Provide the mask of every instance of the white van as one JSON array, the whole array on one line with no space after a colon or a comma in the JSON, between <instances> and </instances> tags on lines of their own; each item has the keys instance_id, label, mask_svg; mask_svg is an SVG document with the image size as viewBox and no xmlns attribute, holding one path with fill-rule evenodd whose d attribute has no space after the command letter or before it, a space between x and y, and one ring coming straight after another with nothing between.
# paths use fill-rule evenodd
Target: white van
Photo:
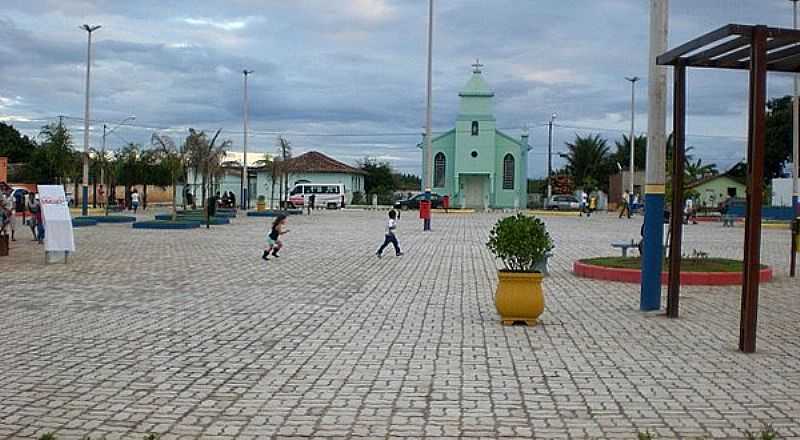
<instances>
[{"instance_id":1,"label":"white van","mask_svg":"<svg viewBox=\"0 0 800 440\"><path fill-rule=\"evenodd\" d=\"M329 184L304 183L295 185L289 195L289 204L290 208L297 208L305 206L309 201L311 195L315 195L315 207L324 207L332 209L341 208L345 200L345 187L341 184Z\"/></svg>"}]
</instances>

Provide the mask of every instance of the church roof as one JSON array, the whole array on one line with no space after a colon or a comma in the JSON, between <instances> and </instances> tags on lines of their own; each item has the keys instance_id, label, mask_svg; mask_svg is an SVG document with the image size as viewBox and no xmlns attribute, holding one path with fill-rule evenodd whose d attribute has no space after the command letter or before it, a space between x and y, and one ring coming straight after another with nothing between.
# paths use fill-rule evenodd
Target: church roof
<instances>
[{"instance_id":1,"label":"church roof","mask_svg":"<svg viewBox=\"0 0 800 440\"><path fill-rule=\"evenodd\" d=\"M484 66L477 62L473 66L473 75L459 94L460 97L493 97L494 93L483 77L481 67Z\"/></svg>"}]
</instances>

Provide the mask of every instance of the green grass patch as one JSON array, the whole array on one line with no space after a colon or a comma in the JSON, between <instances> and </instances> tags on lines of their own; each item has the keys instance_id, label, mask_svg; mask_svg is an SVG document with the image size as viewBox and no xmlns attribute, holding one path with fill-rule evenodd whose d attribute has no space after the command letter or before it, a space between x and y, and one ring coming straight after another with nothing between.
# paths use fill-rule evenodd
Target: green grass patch
<instances>
[{"instance_id":1,"label":"green grass patch","mask_svg":"<svg viewBox=\"0 0 800 440\"><path fill-rule=\"evenodd\" d=\"M741 272L743 269L743 261L720 258L684 258L681 262L681 272ZM641 270L641 257L599 257L579 260L583 263L604 267ZM665 271L669 271L668 261L665 260L661 270ZM767 268L763 264L761 268Z\"/></svg>"}]
</instances>

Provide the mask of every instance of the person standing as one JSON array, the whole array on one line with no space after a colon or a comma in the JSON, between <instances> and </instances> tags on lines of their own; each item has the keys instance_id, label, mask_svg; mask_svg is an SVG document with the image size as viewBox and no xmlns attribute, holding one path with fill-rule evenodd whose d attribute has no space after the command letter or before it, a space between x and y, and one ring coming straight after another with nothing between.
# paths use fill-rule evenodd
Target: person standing
<instances>
[{"instance_id":1,"label":"person standing","mask_svg":"<svg viewBox=\"0 0 800 440\"><path fill-rule=\"evenodd\" d=\"M688 224L690 221L694 224L697 224L693 198L687 196L685 203L684 211L685 219L684 224Z\"/></svg>"},{"instance_id":2,"label":"person standing","mask_svg":"<svg viewBox=\"0 0 800 440\"><path fill-rule=\"evenodd\" d=\"M387 220L385 228L385 240L376 253L377 258L381 258L383 252L390 243L394 246L396 256L402 256L403 254L400 249L398 241L395 232L397 225L397 212L393 209L388 212L389 219Z\"/></svg>"},{"instance_id":3,"label":"person standing","mask_svg":"<svg viewBox=\"0 0 800 440\"><path fill-rule=\"evenodd\" d=\"M5 185L3 190L0 193L0 232L5 233L10 230L11 241L15 241L15 225L16 221L14 197L11 187Z\"/></svg>"},{"instance_id":4,"label":"person standing","mask_svg":"<svg viewBox=\"0 0 800 440\"><path fill-rule=\"evenodd\" d=\"M628 218L630 218L630 211L629 202L630 196L627 190L623 193L623 194L621 203L622 207L620 211L619 218L621 218L627 213Z\"/></svg>"},{"instance_id":5,"label":"person standing","mask_svg":"<svg viewBox=\"0 0 800 440\"><path fill-rule=\"evenodd\" d=\"M590 198L589 201L588 212L587 216L591 216L595 211L597 207L597 197L594 193Z\"/></svg>"},{"instance_id":6,"label":"person standing","mask_svg":"<svg viewBox=\"0 0 800 440\"><path fill-rule=\"evenodd\" d=\"M28 196L27 208L31 216L30 222L30 226L33 236L33 240L41 244L43 241L45 233L42 217L42 212L41 205L35 193L31 192Z\"/></svg>"},{"instance_id":7,"label":"person standing","mask_svg":"<svg viewBox=\"0 0 800 440\"><path fill-rule=\"evenodd\" d=\"M580 216L583 216L584 212L587 214L587 218L590 215L587 209L588 207L588 197L587 193L583 190L581 190L580 199Z\"/></svg>"},{"instance_id":8,"label":"person standing","mask_svg":"<svg viewBox=\"0 0 800 440\"><path fill-rule=\"evenodd\" d=\"M137 189L134 189L131 194L131 207L135 215L137 213L140 201L138 191Z\"/></svg>"}]
</instances>

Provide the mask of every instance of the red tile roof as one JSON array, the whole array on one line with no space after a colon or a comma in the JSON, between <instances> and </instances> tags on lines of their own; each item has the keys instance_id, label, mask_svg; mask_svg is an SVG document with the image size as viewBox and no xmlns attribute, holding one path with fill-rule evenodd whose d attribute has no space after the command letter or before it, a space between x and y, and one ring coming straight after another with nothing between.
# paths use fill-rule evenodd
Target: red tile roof
<instances>
[{"instance_id":1,"label":"red tile roof","mask_svg":"<svg viewBox=\"0 0 800 440\"><path fill-rule=\"evenodd\" d=\"M295 157L288 160L288 168L293 172L304 172L313 173L317 172L359 174L367 174L359 169L338 161L314 150Z\"/></svg>"}]
</instances>

